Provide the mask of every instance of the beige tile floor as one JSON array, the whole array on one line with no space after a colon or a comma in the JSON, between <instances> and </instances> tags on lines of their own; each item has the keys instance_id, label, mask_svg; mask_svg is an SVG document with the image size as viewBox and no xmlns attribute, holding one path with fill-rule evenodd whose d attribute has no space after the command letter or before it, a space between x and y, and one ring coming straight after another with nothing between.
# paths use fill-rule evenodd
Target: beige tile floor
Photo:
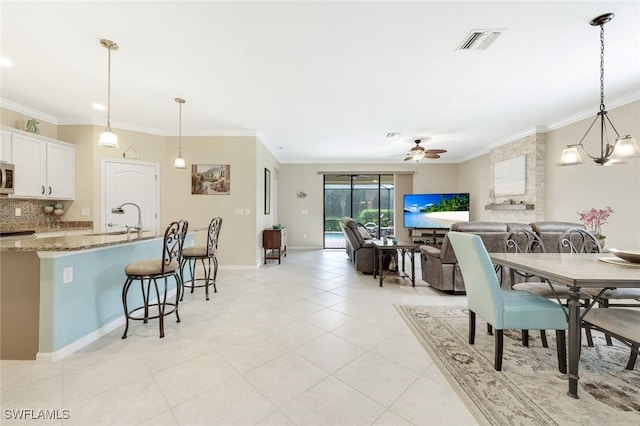
<instances>
[{"instance_id":1,"label":"beige tile floor","mask_svg":"<svg viewBox=\"0 0 640 426\"><path fill-rule=\"evenodd\" d=\"M68 420L22 423L78 425L445 425L470 425L477 424L395 310L394 304L465 305L465 298L435 292L419 279L414 289L406 279L390 277L383 288L370 276L357 273L342 250L291 250L280 266L273 262L254 271L219 270L218 293L206 302L202 289L186 296L180 306L181 324L168 319L165 339L158 339L157 322L135 323L126 341L121 339L121 328L58 363L40 363L25 361L1 361L1 424L21 424L8 418L6 409L68 409Z\"/></svg>"}]
</instances>

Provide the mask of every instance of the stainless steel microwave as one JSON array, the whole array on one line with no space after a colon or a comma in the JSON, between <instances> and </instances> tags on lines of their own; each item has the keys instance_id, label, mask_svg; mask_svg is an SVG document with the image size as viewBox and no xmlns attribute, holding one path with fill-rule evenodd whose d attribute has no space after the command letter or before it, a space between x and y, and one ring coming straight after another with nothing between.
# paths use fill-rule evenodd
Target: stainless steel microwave
<instances>
[{"instance_id":1,"label":"stainless steel microwave","mask_svg":"<svg viewBox=\"0 0 640 426\"><path fill-rule=\"evenodd\" d=\"M7 163L0 163L0 194L14 194L14 165Z\"/></svg>"}]
</instances>

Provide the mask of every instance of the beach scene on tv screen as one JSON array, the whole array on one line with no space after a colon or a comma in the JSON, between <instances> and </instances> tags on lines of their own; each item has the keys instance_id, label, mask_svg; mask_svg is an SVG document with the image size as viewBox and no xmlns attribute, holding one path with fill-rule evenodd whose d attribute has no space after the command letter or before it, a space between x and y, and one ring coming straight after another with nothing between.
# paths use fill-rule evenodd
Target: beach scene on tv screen
<instances>
[{"instance_id":1,"label":"beach scene on tv screen","mask_svg":"<svg viewBox=\"0 0 640 426\"><path fill-rule=\"evenodd\" d=\"M469 193L458 193L456 194L409 194L405 195L404 204L404 226L407 228L450 228L451 224L464 221L469 221Z\"/></svg>"}]
</instances>

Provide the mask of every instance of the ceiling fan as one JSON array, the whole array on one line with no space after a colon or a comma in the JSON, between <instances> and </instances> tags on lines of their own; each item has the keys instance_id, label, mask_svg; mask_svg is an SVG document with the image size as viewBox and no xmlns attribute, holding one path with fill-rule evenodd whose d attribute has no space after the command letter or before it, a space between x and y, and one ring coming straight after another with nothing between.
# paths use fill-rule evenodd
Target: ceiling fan
<instances>
[{"instance_id":1,"label":"ceiling fan","mask_svg":"<svg viewBox=\"0 0 640 426\"><path fill-rule=\"evenodd\" d=\"M436 159L440 158L440 154L448 152L442 149L426 149L420 145L421 140L418 139L414 141L416 146L412 147L410 151L404 161L414 161L418 162L424 158L432 159Z\"/></svg>"}]
</instances>

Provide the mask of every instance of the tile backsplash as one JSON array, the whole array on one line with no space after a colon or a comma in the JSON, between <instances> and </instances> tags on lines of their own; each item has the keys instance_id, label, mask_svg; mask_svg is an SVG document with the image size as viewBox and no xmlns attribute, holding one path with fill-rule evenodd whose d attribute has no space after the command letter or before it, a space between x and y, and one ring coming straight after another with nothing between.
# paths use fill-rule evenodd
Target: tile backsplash
<instances>
[{"instance_id":1,"label":"tile backsplash","mask_svg":"<svg viewBox=\"0 0 640 426\"><path fill-rule=\"evenodd\" d=\"M33 223L45 225L52 225L57 223L64 219L64 215L58 217L52 213L45 213L44 206L52 206L57 203L63 204L65 211L68 207L65 202L52 200L26 199L22 199L0 198L0 226L4 227L7 225L18 225L24 223ZM21 216L16 216L16 209L20 209Z\"/></svg>"}]
</instances>

